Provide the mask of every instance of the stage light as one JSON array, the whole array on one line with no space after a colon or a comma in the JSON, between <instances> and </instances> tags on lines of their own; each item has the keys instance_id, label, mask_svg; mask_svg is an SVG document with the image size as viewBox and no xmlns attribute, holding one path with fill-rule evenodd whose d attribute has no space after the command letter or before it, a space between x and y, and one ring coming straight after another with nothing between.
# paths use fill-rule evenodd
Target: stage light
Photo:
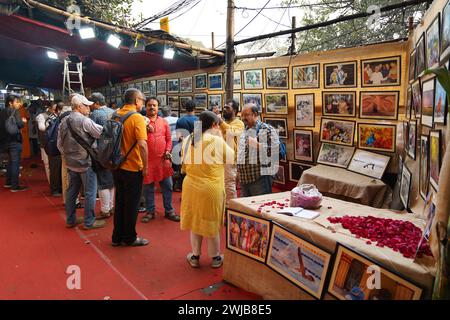
<instances>
[{"instance_id":1,"label":"stage light","mask_svg":"<svg viewBox=\"0 0 450 320\"><path fill-rule=\"evenodd\" d=\"M165 48L163 57L166 59L173 59L175 52L173 48Z\"/></svg>"},{"instance_id":2,"label":"stage light","mask_svg":"<svg viewBox=\"0 0 450 320\"><path fill-rule=\"evenodd\" d=\"M47 51L47 56L51 59L57 60L58 58L58 56L56 52L52 51L48 50L50 51Z\"/></svg>"},{"instance_id":3,"label":"stage light","mask_svg":"<svg viewBox=\"0 0 450 320\"><path fill-rule=\"evenodd\" d=\"M118 37L112 34L108 37L107 41L108 43L109 44L114 47L116 48L120 48L119 47L121 43L121 39Z\"/></svg>"},{"instance_id":4,"label":"stage light","mask_svg":"<svg viewBox=\"0 0 450 320\"><path fill-rule=\"evenodd\" d=\"M84 39L88 39L95 38L95 33L93 28L91 27L86 27L79 29L79 33L81 38Z\"/></svg>"},{"instance_id":5,"label":"stage light","mask_svg":"<svg viewBox=\"0 0 450 320\"><path fill-rule=\"evenodd\" d=\"M5 94L7 93L7 90L6 89L2 89L1 88L0 93Z\"/></svg>"}]
</instances>

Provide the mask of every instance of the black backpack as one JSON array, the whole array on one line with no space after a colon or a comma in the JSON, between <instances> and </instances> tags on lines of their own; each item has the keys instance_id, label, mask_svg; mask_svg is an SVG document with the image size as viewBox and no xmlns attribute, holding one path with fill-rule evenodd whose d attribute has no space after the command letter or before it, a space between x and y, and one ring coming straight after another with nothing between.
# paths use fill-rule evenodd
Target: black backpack
<instances>
[{"instance_id":1,"label":"black backpack","mask_svg":"<svg viewBox=\"0 0 450 320\"><path fill-rule=\"evenodd\" d=\"M70 114L66 113L61 115L61 117L57 117L53 119L47 119L48 125L45 131L44 138L45 142L44 147L45 152L50 156L56 156L60 155L60 153L57 147L57 142L59 126L63 118Z\"/></svg>"}]
</instances>

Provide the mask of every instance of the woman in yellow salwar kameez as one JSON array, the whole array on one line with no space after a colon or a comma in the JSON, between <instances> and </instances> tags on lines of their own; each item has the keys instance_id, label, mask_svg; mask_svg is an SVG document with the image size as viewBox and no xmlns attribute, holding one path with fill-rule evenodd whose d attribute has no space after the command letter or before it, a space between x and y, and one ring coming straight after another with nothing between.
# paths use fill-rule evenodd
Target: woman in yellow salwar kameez
<instances>
[{"instance_id":1,"label":"woman in yellow salwar kameez","mask_svg":"<svg viewBox=\"0 0 450 320\"><path fill-rule=\"evenodd\" d=\"M201 246L203 238L207 238L208 248L208 255L212 258L211 267L218 268L223 264L223 257L220 253L220 232L223 225L225 202L224 167L226 161L234 161L234 152L226 143L221 136L218 116L209 111L204 111L198 116L202 126L202 132L192 134L184 140L182 150L183 165L182 170L187 174L183 182L181 208L181 230L190 230L192 252L187 255L187 260L192 267L198 267L201 253Z\"/></svg>"}]
</instances>

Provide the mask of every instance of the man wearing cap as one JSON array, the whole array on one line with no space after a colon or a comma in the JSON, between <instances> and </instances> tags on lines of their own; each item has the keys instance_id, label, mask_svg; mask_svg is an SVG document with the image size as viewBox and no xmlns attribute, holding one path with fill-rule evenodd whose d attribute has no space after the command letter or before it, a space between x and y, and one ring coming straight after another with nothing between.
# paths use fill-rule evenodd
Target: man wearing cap
<instances>
[{"instance_id":1,"label":"man wearing cap","mask_svg":"<svg viewBox=\"0 0 450 320\"><path fill-rule=\"evenodd\" d=\"M84 218L84 230L99 228L105 226L105 221L96 221L95 214L95 205L97 189L97 178L92 166L92 160L88 153L78 141L83 140L89 145L93 145L95 139L99 138L102 131L102 126L98 125L88 117L90 112L90 107L93 103L80 94L74 94L71 100L73 111L60 122L58 134L58 148L64 157L69 177L69 185L67 191L67 197L65 202L66 216L66 226L69 228L75 227L81 221L76 218L76 201L81 185L83 185L85 197Z\"/></svg>"}]
</instances>

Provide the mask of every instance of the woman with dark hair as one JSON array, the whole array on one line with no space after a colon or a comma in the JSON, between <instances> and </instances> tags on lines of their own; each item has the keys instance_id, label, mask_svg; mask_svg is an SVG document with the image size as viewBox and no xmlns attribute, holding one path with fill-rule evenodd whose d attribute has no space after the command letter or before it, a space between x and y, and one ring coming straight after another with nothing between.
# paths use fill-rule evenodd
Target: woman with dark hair
<instances>
[{"instance_id":1,"label":"woman with dark hair","mask_svg":"<svg viewBox=\"0 0 450 320\"><path fill-rule=\"evenodd\" d=\"M183 140L182 155L183 162L182 169L186 174L183 184L181 211L181 230L190 230L192 252L187 255L187 261L194 268L199 267L202 240L206 236L208 243L208 253L212 260L211 267L218 268L223 264L223 257L220 253L220 231L222 227L225 205L224 167L227 160L232 162L234 158L234 152L222 138L219 123L219 117L210 111L204 111L198 116L202 126L202 133L195 132Z\"/></svg>"}]
</instances>

